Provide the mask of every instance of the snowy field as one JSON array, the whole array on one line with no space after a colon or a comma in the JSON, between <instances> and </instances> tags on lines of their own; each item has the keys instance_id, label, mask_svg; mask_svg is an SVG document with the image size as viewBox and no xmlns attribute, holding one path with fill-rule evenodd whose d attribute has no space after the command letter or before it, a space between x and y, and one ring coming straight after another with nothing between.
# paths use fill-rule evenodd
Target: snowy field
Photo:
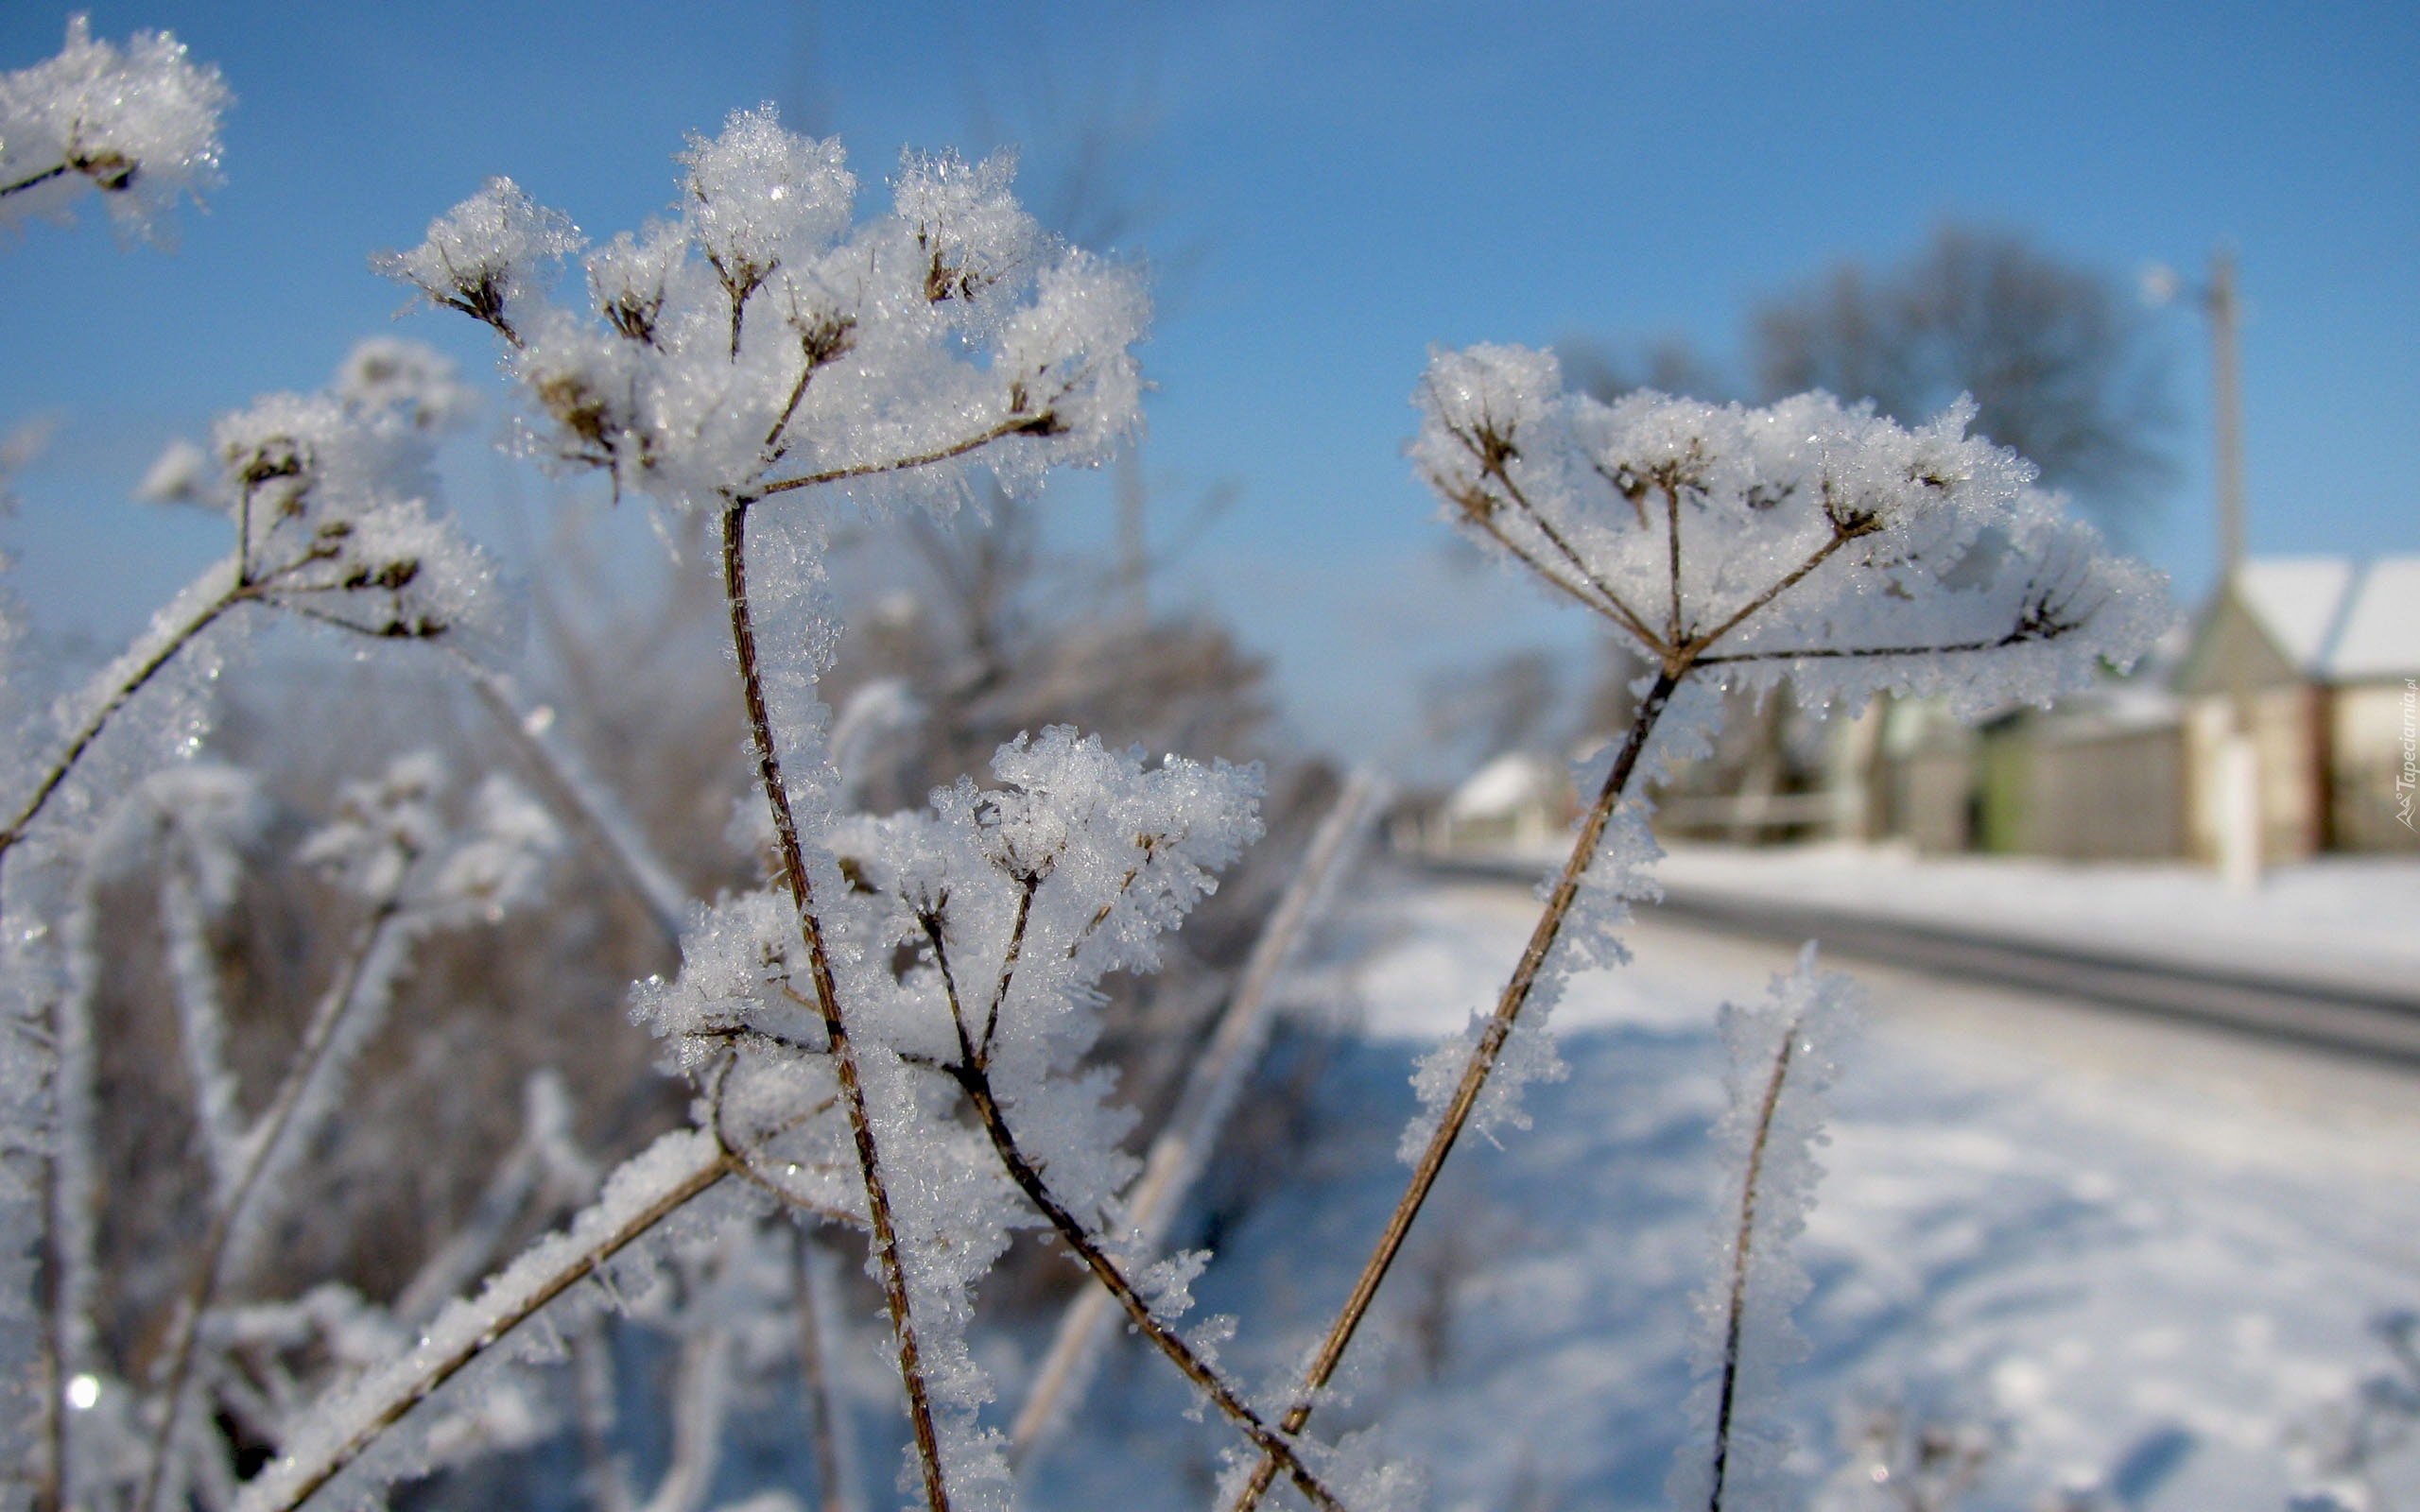
<instances>
[{"instance_id":1,"label":"snowy field","mask_svg":"<svg viewBox=\"0 0 2420 1512\"><path fill-rule=\"evenodd\" d=\"M2420 860L2337 855L2268 871L2250 893L2233 890L2209 869L2182 864L2075 864L2046 859L1976 855L1923 858L1883 848L1811 847L1781 850L1680 845L1658 866L1658 877L1672 890L1746 898L1769 898L2150 958L2420 995ZM1563 861L1559 850L1538 856L1542 868Z\"/></svg>"},{"instance_id":2,"label":"snowy field","mask_svg":"<svg viewBox=\"0 0 2420 1512\"><path fill-rule=\"evenodd\" d=\"M2420 1076L1841 960L1870 989L1870 1027L1838 1090L1826 1176L1802 1252L1816 1286L1798 1315L1812 1353L1791 1371L1789 1402L1814 1505L1901 1505L1852 1497L1849 1435L1862 1413L1893 1404L1998 1438L1970 1512L2074 1506L2202 1512L2282 1508L2360 1379L2389 1363L2366 1325L2386 1309L2420 1307ZM1325 1429L1375 1424L1374 1448L1424 1464L1438 1508L1656 1507L1685 1425L1689 1300L1710 1261L1712 1162L1705 1133L1721 1102L1714 1008L1757 994L1789 952L1648 921L1631 930L1634 965L1576 981L1557 1014L1569 1079L1531 1092L1535 1129L1460 1151L1350 1365L1352 1400L1322 1413ZM1205 1308L1249 1320L1226 1358L1250 1378L1274 1381L1339 1300L1404 1176L1392 1152L1412 1102L1406 1080L1413 1056L1493 997L1535 913L1521 886L1396 877L1367 901L1350 977L1362 1007L1357 1032L1280 1049L1317 1081L1304 1160L1234 1231L1196 1293ZM1128 1348L1097 1384L1087 1427L1040 1467L1029 1506L1200 1506L1217 1437L1173 1443L1163 1428L1175 1393L1162 1362ZM2386 1458L2377 1468L2383 1506L2420 1506L2420 1460Z\"/></svg>"}]
</instances>

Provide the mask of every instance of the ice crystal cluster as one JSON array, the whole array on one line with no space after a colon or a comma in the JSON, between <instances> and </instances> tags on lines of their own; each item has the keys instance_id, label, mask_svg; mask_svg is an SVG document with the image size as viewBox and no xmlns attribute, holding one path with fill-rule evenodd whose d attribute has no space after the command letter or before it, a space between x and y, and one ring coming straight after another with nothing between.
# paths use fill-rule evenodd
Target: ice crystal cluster
<instances>
[{"instance_id":1,"label":"ice crystal cluster","mask_svg":"<svg viewBox=\"0 0 2420 1512\"><path fill-rule=\"evenodd\" d=\"M832 872L821 911L888 1169L913 1306L938 1405L955 1505L1003 1505L1010 1489L995 1436L973 1419L992 1390L963 1345L973 1286L1003 1251L1011 1230L1041 1221L1002 1173L999 1155L954 1114L961 1092L990 1101L1026 1162L1046 1174L1052 1197L1097 1233L1124 1234L1116 1195L1133 1169L1118 1146L1132 1115L1105 1105L1106 1080L1081 1068L1098 1028L1097 985L1108 971L1155 967L1158 938L1216 886L1215 874L1259 834L1257 768L1144 757L1057 727L1001 747L986 787L967 779L935 793L926 812L847 820L829 834ZM810 1011L788 900L769 890L728 900L703 914L685 943L680 978L641 985L636 1010L692 1064L711 1065L732 1045L747 1052L720 1074L713 1126L763 1180L803 1205L856 1217L863 1208L821 1032Z\"/></svg>"},{"instance_id":2,"label":"ice crystal cluster","mask_svg":"<svg viewBox=\"0 0 2420 1512\"><path fill-rule=\"evenodd\" d=\"M218 117L232 98L216 69L188 62L186 49L168 33L138 32L123 51L108 41L94 42L86 17L78 15L69 21L62 52L33 67L0 76L0 227L15 226L33 215L65 218L87 187L102 193L121 237L158 240L168 234L164 216L180 196L194 197L218 182Z\"/></svg>"},{"instance_id":3,"label":"ice crystal cluster","mask_svg":"<svg viewBox=\"0 0 2420 1512\"><path fill-rule=\"evenodd\" d=\"M1968 401L1914 429L1818 391L1755 409L1638 392L1610 404L1565 390L1552 352L1486 345L1435 355L1415 399L1424 421L1411 457L1463 531L1609 620L1653 663L1725 685L1769 686L1786 676L1804 702L1856 707L1881 691L1944 696L1965 713L2047 699L2089 681L2101 661L2131 664L2167 621L2157 576L2104 551L2096 534L2033 484L2032 466L1968 431L1976 410Z\"/></svg>"},{"instance_id":4,"label":"ice crystal cluster","mask_svg":"<svg viewBox=\"0 0 2420 1512\"><path fill-rule=\"evenodd\" d=\"M594 468L676 508L708 510L817 482L852 484L860 493L948 496L977 462L1017 485L1057 463L1092 461L1134 421L1140 381L1130 348L1140 336L1148 304L1132 272L1046 238L1011 196L1012 163L908 154L903 158L888 212L856 221L856 183L838 145L785 132L769 107L733 115L718 137L694 140L682 158L685 192L666 218L589 248L572 224L501 178L435 222L421 246L377 259L377 266L434 303L481 319L508 342L508 368L534 402L530 444L563 462ZM584 299L555 301L562 264L578 259Z\"/></svg>"}]
</instances>

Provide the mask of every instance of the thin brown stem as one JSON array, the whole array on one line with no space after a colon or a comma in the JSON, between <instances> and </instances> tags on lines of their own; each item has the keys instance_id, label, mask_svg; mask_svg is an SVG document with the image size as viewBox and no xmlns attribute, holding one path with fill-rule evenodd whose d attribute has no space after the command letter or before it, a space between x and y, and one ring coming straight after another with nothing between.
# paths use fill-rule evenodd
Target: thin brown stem
<instances>
[{"instance_id":1,"label":"thin brown stem","mask_svg":"<svg viewBox=\"0 0 2420 1512\"><path fill-rule=\"evenodd\" d=\"M1756 1197L1774 1117L1793 1055L1799 1025L1794 1022L1786 1025L1769 1082L1763 1094L1745 1173L1728 1293L1724 1349L1716 1417L1709 1512L1720 1512L1725 1486L1742 1336L1747 1285L1752 1265Z\"/></svg>"},{"instance_id":2,"label":"thin brown stem","mask_svg":"<svg viewBox=\"0 0 2420 1512\"><path fill-rule=\"evenodd\" d=\"M1511 555L1584 608L1611 621L1625 633L1636 638L1646 649L1660 659L1668 651L1661 639L1614 603L1593 593L1589 588L1570 580L1504 531L1486 511L1464 505L1463 516ZM1491 508L1503 507L1489 496Z\"/></svg>"},{"instance_id":3,"label":"thin brown stem","mask_svg":"<svg viewBox=\"0 0 2420 1512\"><path fill-rule=\"evenodd\" d=\"M173 1316L162 1414L137 1509L155 1509L167 1477L203 1317L224 1285L234 1233L300 1108L304 1093L325 1061L341 1022L356 998L372 959L402 911L397 892L390 892L377 902L359 929L337 978L320 1003L266 1112L248 1137L251 1147L203 1238L191 1279Z\"/></svg>"},{"instance_id":4,"label":"thin brown stem","mask_svg":"<svg viewBox=\"0 0 2420 1512\"><path fill-rule=\"evenodd\" d=\"M1758 662L1894 657L1964 653L1998 649L2015 643L2009 636L1992 640L1930 645L1855 648L1818 647L1746 652L1724 655L1708 655L1697 657L1692 664L1703 666L1735 664Z\"/></svg>"},{"instance_id":5,"label":"thin brown stem","mask_svg":"<svg viewBox=\"0 0 2420 1512\"><path fill-rule=\"evenodd\" d=\"M979 1064L978 1051L969 1028L948 954L941 919L937 916L927 913L919 916L919 921L934 953L936 964L942 978L961 1057L969 1064Z\"/></svg>"},{"instance_id":6,"label":"thin brown stem","mask_svg":"<svg viewBox=\"0 0 2420 1512\"><path fill-rule=\"evenodd\" d=\"M729 1156L717 1148L712 1157L679 1176L657 1198L583 1249L475 1335L425 1362L423 1368L376 1405L338 1443L324 1450L271 1500L258 1503L257 1512L292 1512L341 1472L407 1414L516 1328L673 1214L735 1173Z\"/></svg>"},{"instance_id":7,"label":"thin brown stem","mask_svg":"<svg viewBox=\"0 0 2420 1512\"><path fill-rule=\"evenodd\" d=\"M908 1400L929 1512L948 1512L949 1500L904 1268L856 1056L841 1005L766 701L746 573L747 500L735 500L724 511L724 579L735 653L762 785L774 824L784 874L807 954L817 1011L822 1019L865 1188L872 1240L896 1341L898 1366Z\"/></svg>"},{"instance_id":8,"label":"thin brown stem","mask_svg":"<svg viewBox=\"0 0 2420 1512\"><path fill-rule=\"evenodd\" d=\"M1866 532L1836 526L1833 536L1800 564L1711 630L1691 639L1679 647L1695 662L1698 653L1710 646L1806 576L1848 542ZM1679 573L1675 564L1675 582L1677 586Z\"/></svg>"},{"instance_id":9,"label":"thin brown stem","mask_svg":"<svg viewBox=\"0 0 2420 1512\"><path fill-rule=\"evenodd\" d=\"M1074 959L1112 914L1117 902L1122 901L1139 875L1139 868L1130 868L1121 879L1115 894L1111 901L1101 904L1083 927L1069 943L1065 951L1065 959Z\"/></svg>"},{"instance_id":10,"label":"thin brown stem","mask_svg":"<svg viewBox=\"0 0 2420 1512\"><path fill-rule=\"evenodd\" d=\"M988 1062L1002 1008L1011 988L1029 924L1032 903L1044 876L1037 871L1019 879L1021 889L1011 933L993 994L987 1008L984 1026L975 1054L969 1057L970 1063L979 1067Z\"/></svg>"},{"instance_id":11,"label":"thin brown stem","mask_svg":"<svg viewBox=\"0 0 2420 1512\"><path fill-rule=\"evenodd\" d=\"M1010 1177L1125 1312L1136 1329L1156 1347L1263 1452L1266 1463L1284 1469L1297 1488L1322 1512L1344 1512L1340 1503L1301 1461L1291 1437L1273 1429L1167 1323L1159 1317L1082 1223L1058 1199L1018 1144L982 1069L968 1061L945 1069L964 1091Z\"/></svg>"},{"instance_id":12,"label":"thin brown stem","mask_svg":"<svg viewBox=\"0 0 2420 1512\"><path fill-rule=\"evenodd\" d=\"M780 413L769 429L762 444L767 455L777 459L781 454L780 439L801 404L819 365L811 357L802 362L802 369L787 397Z\"/></svg>"},{"instance_id":13,"label":"thin brown stem","mask_svg":"<svg viewBox=\"0 0 2420 1512\"><path fill-rule=\"evenodd\" d=\"M1684 643L1684 617L1682 581L1682 551L1680 523L1680 490L1677 483L1668 482L1663 486L1667 500L1669 594L1668 640L1670 644L1678 646Z\"/></svg>"},{"instance_id":14,"label":"thin brown stem","mask_svg":"<svg viewBox=\"0 0 2420 1512\"><path fill-rule=\"evenodd\" d=\"M724 1088L737 1062L736 1055L728 1055L717 1066L706 1090L708 1130L728 1160L734 1173L784 1204L810 1215L845 1226L858 1226L862 1221L856 1215L799 1194L757 1166L754 1157L771 1143L832 1108L838 1099L828 1099L809 1108L797 1111L744 1147L731 1138L725 1120ZM823 1165L817 1169L833 1170L835 1166Z\"/></svg>"},{"instance_id":15,"label":"thin brown stem","mask_svg":"<svg viewBox=\"0 0 2420 1512\"><path fill-rule=\"evenodd\" d=\"M1593 570L1559 528L1532 503L1499 463L1494 472L1509 496L1592 588L1601 594L1626 627L1660 654L1666 647L1648 627L1642 616L1630 608L1616 590ZM1672 644L1678 644L1676 630Z\"/></svg>"},{"instance_id":16,"label":"thin brown stem","mask_svg":"<svg viewBox=\"0 0 2420 1512\"><path fill-rule=\"evenodd\" d=\"M171 660L228 610L248 596L240 591L232 591L216 599L174 633L111 692L46 770L35 790L0 832L0 859L18 843L112 717L168 664Z\"/></svg>"},{"instance_id":17,"label":"thin brown stem","mask_svg":"<svg viewBox=\"0 0 2420 1512\"><path fill-rule=\"evenodd\" d=\"M57 178L62 177L71 171L71 165L63 162L58 165L36 173L11 183L0 186L0 197L26 191Z\"/></svg>"},{"instance_id":18,"label":"thin brown stem","mask_svg":"<svg viewBox=\"0 0 2420 1512\"><path fill-rule=\"evenodd\" d=\"M1014 415L973 436L927 452L883 462L853 464L765 484L756 493L735 500L734 507L744 507L746 504L769 495L800 489L910 470L959 457L1008 437L1020 434L1046 434L1056 423L1054 414L1046 409L1032 415Z\"/></svg>"},{"instance_id":19,"label":"thin brown stem","mask_svg":"<svg viewBox=\"0 0 2420 1512\"><path fill-rule=\"evenodd\" d=\"M1582 879L1597 853L1606 826L1630 783L1649 736L1681 680L1681 673L1661 671L1639 708L1604 782L1586 816L1533 933L1406 1188L1344 1305L1305 1373L1302 1391L1277 1426L1282 1434L1300 1434L1313 1412L1316 1395L1331 1379L1432 1189L1459 1136L1476 1108L1485 1083L1578 898ZM1255 1508L1274 1479L1277 1464L1266 1453L1234 1507L1236 1512Z\"/></svg>"}]
</instances>

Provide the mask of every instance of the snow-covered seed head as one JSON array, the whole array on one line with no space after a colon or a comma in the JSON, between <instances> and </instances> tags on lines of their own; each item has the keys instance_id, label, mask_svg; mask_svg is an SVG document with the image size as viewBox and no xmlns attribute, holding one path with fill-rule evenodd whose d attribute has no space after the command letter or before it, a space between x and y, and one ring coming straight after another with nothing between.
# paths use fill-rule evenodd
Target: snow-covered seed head
<instances>
[{"instance_id":1,"label":"snow-covered seed head","mask_svg":"<svg viewBox=\"0 0 2420 1512\"><path fill-rule=\"evenodd\" d=\"M432 223L423 244L408 250L380 254L371 260L375 271L413 287L432 302L472 316L516 341L514 319L521 304L538 295L562 259L577 254L582 244L577 226L560 213L539 207L508 178L491 179L481 191Z\"/></svg>"},{"instance_id":2,"label":"snow-covered seed head","mask_svg":"<svg viewBox=\"0 0 2420 1512\"><path fill-rule=\"evenodd\" d=\"M358 341L340 365L333 389L339 401L357 413L391 412L418 430L443 431L465 420L476 407L477 393L458 381L454 362L424 344L387 335Z\"/></svg>"},{"instance_id":3,"label":"snow-covered seed head","mask_svg":"<svg viewBox=\"0 0 2420 1512\"><path fill-rule=\"evenodd\" d=\"M239 520L246 592L369 634L422 639L447 633L479 612L489 598L493 571L481 553L428 506L434 435L465 412L472 399L444 359L415 343L382 339L362 343L346 360L331 391L309 395L269 394L219 420L214 431L215 479L199 455L171 450L145 481L146 497L223 502Z\"/></svg>"},{"instance_id":4,"label":"snow-covered seed head","mask_svg":"<svg viewBox=\"0 0 2420 1512\"><path fill-rule=\"evenodd\" d=\"M963 500L978 468L1013 489L1030 488L1050 466L1096 462L1137 422L1142 384L1132 352L1150 310L1134 272L1052 244L1012 197L1012 159L970 163L953 154L905 157L888 212L855 222L856 184L838 143L786 133L767 106L739 113L681 153L683 193L664 216L589 251L585 297L575 309L548 302L543 264L579 245L567 219L537 208L504 180L436 222L421 247L377 262L431 301L491 324L514 348L507 365L525 393L535 448L684 510L717 510L792 489L833 483L865 503L915 502L946 512Z\"/></svg>"},{"instance_id":5,"label":"snow-covered seed head","mask_svg":"<svg viewBox=\"0 0 2420 1512\"><path fill-rule=\"evenodd\" d=\"M1663 670L1762 687L1787 674L1806 702L1859 701L1877 690L1947 694L1969 710L2044 698L2090 679L2102 662L2130 664L2169 617L2156 575L2104 552L2090 527L2066 518L2063 502L2033 488L2034 470L2019 456L1969 433L1976 408L1965 400L1917 428L1813 392L1753 409L1639 391L1610 404L1565 390L1552 352L1487 346L1435 353L1414 401L1423 421L1409 455L1459 526L1483 545L1607 619Z\"/></svg>"},{"instance_id":6,"label":"snow-covered seed head","mask_svg":"<svg viewBox=\"0 0 2420 1512\"><path fill-rule=\"evenodd\" d=\"M169 231L163 217L180 196L195 198L219 181L219 117L233 97L215 67L191 63L184 48L168 33L137 32L123 51L109 42L94 42L86 16L71 17L61 53L33 67L0 77L0 227L32 214L65 215L78 190L88 185L101 192L122 236L163 241Z\"/></svg>"}]
</instances>

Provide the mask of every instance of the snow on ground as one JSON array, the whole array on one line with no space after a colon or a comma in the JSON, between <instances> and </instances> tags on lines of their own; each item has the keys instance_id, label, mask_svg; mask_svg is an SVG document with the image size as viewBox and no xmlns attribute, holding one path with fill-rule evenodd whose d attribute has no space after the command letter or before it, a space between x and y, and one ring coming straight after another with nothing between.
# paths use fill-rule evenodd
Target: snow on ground
<instances>
[{"instance_id":1,"label":"snow on ground","mask_svg":"<svg viewBox=\"0 0 2420 1512\"><path fill-rule=\"evenodd\" d=\"M2087 863L1996 856L1922 857L1885 848L1819 846L1788 850L1681 845L1660 865L1659 875L1670 891L1780 900L2172 961L2420 993L2420 858L2335 857L2269 869L2254 892L2233 892L2213 871L2182 864ZM1538 858L1542 868L1561 862L1560 850Z\"/></svg>"},{"instance_id":2,"label":"snow on ground","mask_svg":"<svg viewBox=\"0 0 2420 1512\"><path fill-rule=\"evenodd\" d=\"M1802 1252L1816 1286L1798 1315L1812 1353L1789 1372L1789 1401L1810 1486L1845 1465L1841 1430L1861 1409L1901 1400L2003 1435L1971 1512L2030 1512L2064 1490L2091 1489L2095 1506L2173 1512L2279 1509L2302 1480L2296 1448L2386 1356L2364 1328L2382 1310L2420 1305L2420 1076L1902 971L1835 961L1858 973L1875 1000L1870 1029L1837 1093L1827 1176ZM1634 965L1576 981L1558 1015L1569 1079L1530 1092L1535 1129L1460 1150L1348 1366L1352 1400L1322 1411L1324 1430L1371 1427L1378 1449L1426 1465L1436 1507L1563 1509L1655 1507L1685 1426L1689 1298L1711 1258L1709 1125L1720 1104L1714 1006L1758 992L1789 952L1648 921L1634 929ZM1357 1032L1281 1045L1274 1077L1312 1075L1311 1123L1288 1168L1259 1173L1269 1195L1218 1240L1221 1256L1195 1289L1205 1310L1245 1319L1225 1358L1250 1380L1273 1384L1324 1323L1403 1181L1392 1150L1412 1103L1406 1078L1416 1053L1491 999L1535 916L1519 886L1397 879L1367 899L1356 981L1367 1013ZM1202 1505L1217 1433L1165 1428L1179 1397L1164 1363L1129 1346L1104 1372L1082 1427L1041 1466L1028 1506ZM2420 1505L2420 1462L2381 1467L2391 1505Z\"/></svg>"}]
</instances>

